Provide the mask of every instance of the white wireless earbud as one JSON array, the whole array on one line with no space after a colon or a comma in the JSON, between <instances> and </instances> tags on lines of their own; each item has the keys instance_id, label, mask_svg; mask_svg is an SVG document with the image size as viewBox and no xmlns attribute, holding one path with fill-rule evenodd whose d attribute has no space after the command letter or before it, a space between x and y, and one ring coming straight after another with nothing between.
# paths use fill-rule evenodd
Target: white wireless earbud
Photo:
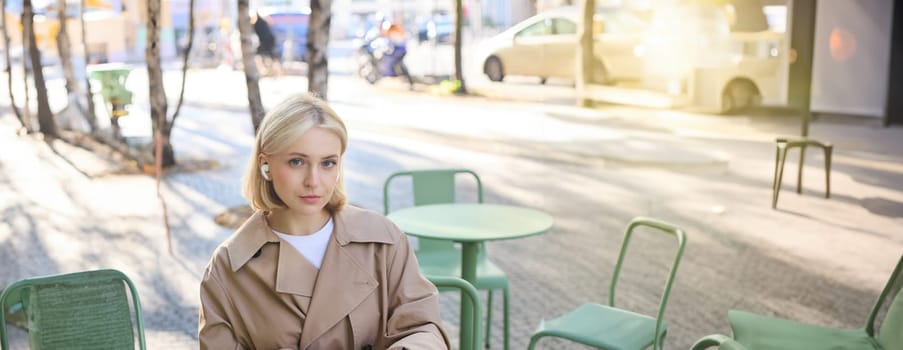
<instances>
[{"instance_id":1,"label":"white wireless earbud","mask_svg":"<svg viewBox=\"0 0 903 350\"><path fill-rule=\"evenodd\" d=\"M268 164L264 163L266 164L261 165L260 169L262 177L266 180L269 181L271 180L269 174L269 168Z\"/></svg>"}]
</instances>

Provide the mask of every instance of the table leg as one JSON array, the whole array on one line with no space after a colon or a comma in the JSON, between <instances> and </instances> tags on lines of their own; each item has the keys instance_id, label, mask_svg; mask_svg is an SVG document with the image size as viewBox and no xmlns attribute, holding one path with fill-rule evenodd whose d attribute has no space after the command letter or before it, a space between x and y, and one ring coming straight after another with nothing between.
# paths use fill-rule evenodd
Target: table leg
<instances>
[{"instance_id":1,"label":"table leg","mask_svg":"<svg viewBox=\"0 0 903 350\"><path fill-rule=\"evenodd\" d=\"M475 330L472 323L474 312L472 305L461 300L461 312L460 342L459 349L470 349L474 343L474 339L480 339L479 329ZM475 284L476 278L476 265L479 246L479 242L462 242L462 278L472 284Z\"/></svg>"}]
</instances>

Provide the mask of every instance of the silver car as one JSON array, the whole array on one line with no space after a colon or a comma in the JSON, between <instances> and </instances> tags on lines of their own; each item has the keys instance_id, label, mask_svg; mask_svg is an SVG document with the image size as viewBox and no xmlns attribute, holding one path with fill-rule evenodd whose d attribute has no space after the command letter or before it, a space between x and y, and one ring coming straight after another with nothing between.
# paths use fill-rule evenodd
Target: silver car
<instances>
[{"instance_id":1,"label":"silver car","mask_svg":"<svg viewBox=\"0 0 903 350\"><path fill-rule=\"evenodd\" d=\"M580 13L576 7L568 6L544 12L529 18L494 36L481 43L478 63L482 62L484 73L493 81L502 81L507 75L532 76L540 77L542 83L550 77L573 79L575 75L576 53L578 42L577 31ZM638 80L642 78L644 65L642 47L643 33L646 25L644 21L626 11L613 9L599 11L595 14L593 27L594 45L593 80L600 83L608 83L623 80Z\"/></svg>"}]
</instances>

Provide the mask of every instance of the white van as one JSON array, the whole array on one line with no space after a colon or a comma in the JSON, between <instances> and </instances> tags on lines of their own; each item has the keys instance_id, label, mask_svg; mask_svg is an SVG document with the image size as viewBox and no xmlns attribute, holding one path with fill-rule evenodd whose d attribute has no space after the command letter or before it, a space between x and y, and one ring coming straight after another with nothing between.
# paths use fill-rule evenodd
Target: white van
<instances>
[{"instance_id":1,"label":"white van","mask_svg":"<svg viewBox=\"0 0 903 350\"><path fill-rule=\"evenodd\" d=\"M708 111L723 113L734 113L762 103L776 104L785 103L782 86L786 85L781 64L786 65L785 54L785 33L772 31L746 32L731 32L729 13L724 7L711 5L681 5L657 10L646 33L644 42L645 64L644 87L667 92L671 95L688 97L693 105Z\"/></svg>"},{"instance_id":2,"label":"white van","mask_svg":"<svg viewBox=\"0 0 903 350\"><path fill-rule=\"evenodd\" d=\"M751 33L732 33L730 40L730 58L722 64L713 66L695 68L692 75L690 91L694 105L712 111L723 113L735 113L760 104L778 105L786 103L785 89L786 79L782 69L784 50L784 33L763 31Z\"/></svg>"}]
</instances>

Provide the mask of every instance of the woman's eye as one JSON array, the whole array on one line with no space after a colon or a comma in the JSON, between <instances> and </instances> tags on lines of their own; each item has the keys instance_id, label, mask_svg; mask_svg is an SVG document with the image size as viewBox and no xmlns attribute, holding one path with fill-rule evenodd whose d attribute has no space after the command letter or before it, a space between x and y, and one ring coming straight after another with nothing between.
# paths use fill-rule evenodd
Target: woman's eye
<instances>
[{"instance_id":1,"label":"woman's eye","mask_svg":"<svg viewBox=\"0 0 903 350\"><path fill-rule=\"evenodd\" d=\"M334 160L327 160L322 162L323 167L327 168L331 168L335 166L338 163Z\"/></svg>"},{"instance_id":2,"label":"woman's eye","mask_svg":"<svg viewBox=\"0 0 903 350\"><path fill-rule=\"evenodd\" d=\"M298 158L289 160L289 165L293 167L299 166L303 164L303 161L300 159L296 159Z\"/></svg>"}]
</instances>

